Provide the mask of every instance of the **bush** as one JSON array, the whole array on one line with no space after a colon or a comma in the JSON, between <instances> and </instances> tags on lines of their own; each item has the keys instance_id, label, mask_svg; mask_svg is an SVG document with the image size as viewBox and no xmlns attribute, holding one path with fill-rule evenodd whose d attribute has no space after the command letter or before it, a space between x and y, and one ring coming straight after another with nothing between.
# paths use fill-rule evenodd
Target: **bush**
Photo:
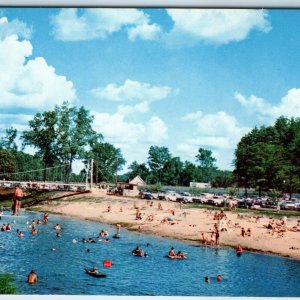
<instances>
[{"instance_id":1,"label":"bush","mask_svg":"<svg viewBox=\"0 0 300 300\"><path fill-rule=\"evenodd\" d=\"M14 282L12 275L8 274L1 274L0 277L0 295L3 294L17 294L17 289L13 284L13 280Z\"/></svg>"}]
</instances>

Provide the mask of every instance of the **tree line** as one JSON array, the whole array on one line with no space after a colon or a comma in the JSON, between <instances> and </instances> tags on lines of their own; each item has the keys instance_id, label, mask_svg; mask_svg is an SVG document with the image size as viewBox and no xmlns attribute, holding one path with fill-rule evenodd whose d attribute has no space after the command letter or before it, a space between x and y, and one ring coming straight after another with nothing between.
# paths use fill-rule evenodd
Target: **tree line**
<instances>
[{"instance_id":1,"label":"tree line","mask_svg":"<svg viewBox=\"0 0 300 300\"><path fill-rule=\"evenodd\" d=\"M200 147L195 155L195 162L182 161L180 157L172 155L169 149L164 146L150 146L147 160L141 163L134 161L130 164L127 173L120 175L126 162L120 149L105 141L103 135L92 128L93 116L82 106L78 108L65 103L51 110L36 114L28 123L29 129L23 132L20 138L22 142L22 148L18 149L16 144L17 130L13 128L6 129L5 135L0 138L0 174L26 171L62 165L64 166L64 181L69 182L72 178L76 180L76 174L72 173L72 163L79 159L86 163L93 158L93 182L115 182L119 180L125 181L133 178L138 175L148 184L176 185L187 186L192 182L210 182L213 187L228 187L233 186L244 187L246 191L250 188L254 188L261 192L270 190L290 193L299 191L300 181L300 119L279 117L273 126L254 127L249 133L242 137L235 150L234 171L219 170L216 166L216 160L213 156L211 151ZM35 155L31 155L24 152L25 146L32 146L36 151ZM47 173L45 172L42 180L47 180ZM82 169L81 175L85 173L86 169Z\"/></svg>"}]
</instances>

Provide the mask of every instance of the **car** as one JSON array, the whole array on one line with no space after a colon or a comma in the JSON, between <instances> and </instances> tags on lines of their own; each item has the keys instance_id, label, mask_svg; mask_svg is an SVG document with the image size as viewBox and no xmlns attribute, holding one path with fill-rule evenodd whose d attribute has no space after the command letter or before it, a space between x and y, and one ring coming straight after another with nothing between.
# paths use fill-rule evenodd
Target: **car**
<instances>
[{"instance_id":1,"label":"car","mask_svg":"<svg viewBox=\"0 0 300 300\"><path fill-rule=\"evenodd\" d=\"M173 191L170 191L166 193L165 198L167 201L171 201L176 202L178 197L180 196L179 194Z\"/></svg>"},{"instance_id":2,"label":"car","mask_svg":"<svg viewBox=\"0 0 300 300\"><path fill-rule=\"evenodd\" d=\"M153 199L153 195L149 192L144 192L142 196L140 197L143 199L152 200Z\"/></svg>"},{"instance_id":3,"label":"car","mask_svg":"<svg viewBox=\"0 0 300 300\"><path fill-rule=\"evenodd\" d=\"M237 204L238 209L239 208L243 208L248 209L249 207L249 205L247 201L243 200L239 200Z\"/></svg>"},{"instance_id":4,"label":"car","mask_svg":"<svg viewBox=\"0 0 300 300\"><path fill-rule=\"evenodd\" d=\"M224 198L221 196L215 196L217 195L213 196L212 198L208 199L206 203L211 205L218 206L222 206L224 203Z\"/></svg>"},{"instance_id":5,"label":"car","mask_svg":"<svg viewBox=\"0 0 300 300\"><path fill-rule=\"evenodd\" d=\"M163 191L159 191L158 194L158 198L157 196L158 200L166 200L165 196L165 192Z\"/></svg>"},{"instance_id":6,"label":"car","mask_svg":"<svg viewBox=\"0 0 300 300\"><path fill-rule=\"evenodd\" d=\"M176 201L178 202L191 203L193 202L193 198L190 193L184 192L182 193L180 193L177 198Z\"/></svg>"},{"instance_id":7,"label":"car","mask_svg":"<svg viewBox=\"0 0 300 300\"><path fill-rule=\"evenodd\" d=\"M280 206L281 209L288 210L295 210L297 208L297 204L299 204L295 201L285 201L287 202L283 202Z\"/></svg>"},{"instance_id":8,"label":"car","mask_svg":"<svg viewBox=\"0 0 300 300\"><path fill-rule=\"evenodd\" d=\"M200 199L198 201L200 202L198 203L207 204L208 200L212 198L214 195L210 193L201 193L199 197L196 199ZM196 200L195 202L197 202Z\"/></svg>"}]
</instances>

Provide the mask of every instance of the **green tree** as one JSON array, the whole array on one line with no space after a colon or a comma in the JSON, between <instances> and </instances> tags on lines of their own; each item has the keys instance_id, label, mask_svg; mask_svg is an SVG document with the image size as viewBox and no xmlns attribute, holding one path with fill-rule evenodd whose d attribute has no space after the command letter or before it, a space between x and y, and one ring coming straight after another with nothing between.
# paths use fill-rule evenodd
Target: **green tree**
<instances>
[{"instance_id":1,"label":"green tree","mask_svg":"<svg viewBox=\"0 0 300 300\"><path fill-rule=\"evenodd\" d=\"M199 176L198 175L199 170L198 169L196 165L188 161L185 161L183 164L182 169L180 175L180 185L187 186L189 186L191 182L195 182Z\"/></svg>"},{"instance_id":2,"label":"green tree","mask_svg":"<svg viewBox=\"0 0 300 300\"><path fill-rule=\"evenodd\" d=\"M216 160L212 155L212 151L203 148L199 148L198 153L196 156L196 160L199 164L200 169L202 174L202 178L204 182L208 182L212 180L213 176L213 174L216 170L216 168L215 164Z\"/></svg>"},{"instance_id":3,"label":"green tree","mask_svg":"<svg viewBox=\"0 0 300 300\"><path fill-rule=\"evenodd\" d=\"M52 167L57 160L56 151L56 137L58 117L55 111L48 111L41 113L37 113L32 120L29 121L29 126L30 130L24 131L22 136L23 142L23 148L27 145L33 146L37 150L37 154L41 157L45 168ZM46 180L46 170L44 173L44 180Z\"/></svg>"},{"instance_id":4,"label":"green tree","mask_svg":"<svg viewBox=\"0 0 300 300\"><path fill-rule=\"evenodd\" d=\"M151 182L153 183L162 182L163 169L166 163L171 159L171 155L168 148L166 147L151 146L148 153L148 164L150 168L151 172Z\"/></svg>"},{"instance_id":5,"label":"green tree","mask_svg":"<svg viewBox=\"0 0 300 300\"><path fill-rule=\"evenodd\" d=\"M0 149L17 150L17 146L15 142L15 140L17 136L17 129L11 127L7 129L6 130L6 134L5 136L0 138Z\"/></svg>"},{"instance_id":6,"label":"green tree","mask_svg":"<svg viewBox=\"0 0 300 300\"><path fill-rule=\"evenodd\" d=\"M176 186L177 185L180 183L180 179L183 165L179 157L174 157L165 162L162 172L163 174L162 179L162 183L164 184Z\"/></svg>"},{"instance_id":7,"label":"green tree","mask_svg":"<svg viewBox=\"0 0 300 300\"><path fill-rule=\"evenodd\" d=\"M12 179L10 174L9 176L8 174L10 173L14 173L18 171L17 166L17 162L15 157L12 152L12 151L1 149L0 150L0 173L1 179L4 179L8 180Z\"/></svg>"},{"instance_id":8,"label":"green tree","mask_svg":"<svg viewBox=\"0 0 300 300\"><path fill-rule=\"evenodd\" d=\"M129 178L133 179L134 177L139 176L146 182L147 182L148 177L150 173L150 172L145 163L143 163L139 164L137 161L133 161L129 167L130 172L129 173Z\"/></svg>"},{"instance_id":9,"label":"green tree","mask_svg":"<svg viewBox=\"0 0 300 300\"><path fill-rule=\"evenodd\" d=\"M111 182L117 181L117 172L121 171L126 162L124 158L120 149L115 147L109 143L96 142L92 144L91 154L94 160L94 182L104 181Z\"/></svg>"}]
</instances>

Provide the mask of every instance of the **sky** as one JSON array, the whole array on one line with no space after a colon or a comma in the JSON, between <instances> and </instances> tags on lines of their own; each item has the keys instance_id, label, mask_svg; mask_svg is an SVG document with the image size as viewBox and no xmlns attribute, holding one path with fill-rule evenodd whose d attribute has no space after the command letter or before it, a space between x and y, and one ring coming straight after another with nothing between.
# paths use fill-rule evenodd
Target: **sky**
<instances>
[{"instance_id":1,"label":"sky","mask_svg":"<svg viewBox=\"0 0 300 300\"><path fill-rule=\"evenodd\" d=\"M104 140L121 149L127 163L124 170L135 160L140 163L146 162L150 145L167 146L172 155L194 163L199 147L211 150L220 169L233 170L234 149L240 139L255 126L272 125L279 116L300 117L300 10L204 9L157 9L45 8L1 8L0 13L0 135L4 134L6 128L13 126L18 129L19 134L29 129L28 122L38 112L50 110L66 101L73 105L86 107L94 117L93 128L104 136ZM32 153L33 149L26 149Z\"/></svg>"}]
</instances>

